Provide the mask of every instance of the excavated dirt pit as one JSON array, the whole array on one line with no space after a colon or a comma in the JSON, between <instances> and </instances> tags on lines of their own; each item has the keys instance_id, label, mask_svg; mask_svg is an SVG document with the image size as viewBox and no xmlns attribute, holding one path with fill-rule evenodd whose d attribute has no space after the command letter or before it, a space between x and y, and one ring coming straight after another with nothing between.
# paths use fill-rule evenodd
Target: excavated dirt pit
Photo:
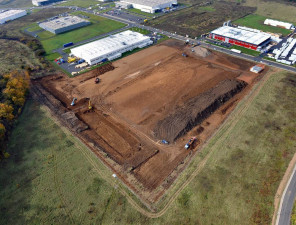
<instances>
[{"instance_id":1,"label":"excavated dirt pit","mask_svg":"<svg viewBox=\"0 0 296 225\"><path fill-rule=\"evenodd\" d=\"M75 131L80 138L109 166L144 200L154 203L178 176L171 173L178 167L178 172L182 171L193 154L213 133L225 119L239 101L262 75L249 72L249 68L255 64L215 52L205 52L202 48L203 54L197 54L191 51L191 48L178 41L169 40L159 45L151 47L117 61L101 70L95 70L71 79L64 75L58 75L46 77L33 82L42 96L42 101L59 100L59 104L55 103L56 107L61 108L59 116L71 123L77 124L77 119L82 122ZM196 136L197 140L191 149L185 151L184 146L192 136ZM102 81L96 85L94 81L94 76L99 76ZM75 106L69 106L74 96L78 99ZM162 138L170 143L166 145L161 143ZM189 57L182 57L184 51ZM45 98L46 93L53 96ZM90 103L93 109L87 109Z\"/></svg>"}]
</instances>

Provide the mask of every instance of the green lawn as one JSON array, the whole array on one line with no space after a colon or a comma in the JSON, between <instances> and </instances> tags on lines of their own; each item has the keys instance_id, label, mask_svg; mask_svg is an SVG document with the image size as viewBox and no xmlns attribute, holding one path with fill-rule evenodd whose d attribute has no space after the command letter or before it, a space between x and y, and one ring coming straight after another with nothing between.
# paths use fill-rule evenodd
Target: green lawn
<instances>
[{"instance_id":1,"label":"green lawn","mask_svg":"<svg viewBox=\"0 0 296 225\"><path fill-rule=\"evenodd\" d=\"M277 72L271 76L257 95L258 84L252 95L240 103L228 120L213 137L202 151L198 153L190 165L173 186L164 200L154 206L159 210L167 203L170 196L183 184L190 181L168 208L160 217L152 219L141 214L129 202L128 198L121 194L123 186L111 176L112 172L103 165L94 155L66 130L59 127L49 116L40 105L30 100L26 105L23 113L17 123L10 140L8 151L12 156L2 164L0 172L1 185L0 198L0 224L111 224L247 224L270 224L273 211L273 200L279 183L292 156L295 152L296 114L295 110L296 104L295 74L284 72Z\"/></svg>"},{"instance_id":2,"label":"green lawn","mask_svg":"<svg viewBox=\"0 0 296 225\"><path fill-rule=\"evenodd\" d=\"M94 5L100 4L100 2L96 0L68 0L67 2L59 4L59 6L74 6L87 8L91 6L96 6Z\"/></svg>"},{"instance_id":3,"label":"green lawn","mask_svg":"<svg viewBox=\"0 0 296 225\"><path fill-rule=\"evenodd\" d=\"M134 31L140 33L144 35L147 35L151 33L151 31L145 29L134 27L132 28L131 28L128 30Z\"/></svg>"},{"instance_id":4,"label":"green lawn","mask_svg":"<svg viewBox=\"0 0 296 225\"><path fill-rule=\"evenodd\" d=\"M132 13L134 13L144 16L148 17L152 17L156 14L144 12L139 9L132 8L130 9L125 10Z\"/></svg>"},{"instance_id":5,"label":"green lawn","mask_svg":"<svg viewBox=\"0 0 296 225\"><path fill-rule=\"evenodd\" d=\"M241 51L242 53L254 56L259 56L260 54L260 52L250 49L239 46L234 45L230 48L232 49L236 49Z\"/></svg>"},{"instance_id":6,"label":"green lawn","mask_svg":"<svg viewBox=\"0 0 296 225\"><path fill-rule=\"evenodd\" d=\"M72 14L77 15L81 14L89 17L89 19L92 23L91 25L87 26L74 30L64 33L56 35L49 32L45 31L38 33L39 38L47 54L51 54L53 50L62 47L64 43L73 42L77 42L81 41L110 32L110 31L122 28L122 27L126 26L125 24L112 20L97 16L90 14L79 12L75 12ZM36 25L34 24L29 26L31 30L32 29L36 29Z\"/></svg>"},{"instance_id":7,"label":"green lawn","mask_svg":"<svg viewBox=\"0 0 296 225\"><path fill-rule=\"evenodd\" d=\"M205 12L203 11L208 12L213 12L217 10L213 7L211 6L202 6L204 7L200 7L197 9L201 12Z\"/></svg>"},{"instance_id":8,"label":"green lawn","mask_svg":"<svg viewBox=\"0 0 296 225\"><path fill-rule=\"evenodd\" d=\"M237 20L233 21L234 24L238 24L239 25L248 27L261 30L266 32L279 33L283 34L285 36L291 33L291 31L286 29L265 25L264 24L265 19L269 18L271 17L266 17L258 15L251 14L251 15L246 16Z\"/></svg>"}]
</instances>

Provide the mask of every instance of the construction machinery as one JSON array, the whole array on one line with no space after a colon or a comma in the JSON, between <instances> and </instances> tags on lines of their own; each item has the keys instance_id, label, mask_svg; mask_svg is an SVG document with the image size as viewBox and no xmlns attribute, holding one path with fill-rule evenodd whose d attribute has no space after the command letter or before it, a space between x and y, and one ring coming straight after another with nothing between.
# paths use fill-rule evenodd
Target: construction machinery
<instances>
[{"instance_id":1,"label":"construction machinery","mask_svg":"<svg viewBox=\"0 0 296 225\"><path fill-rule=\"evenodd\" d=\"M187 151L194 143L197 139L196 137L194 137L190 138L190 139L186 144L184 147Z\"/></svg>"},{"instance_id":2,"label":"construction machinery","mask_svg":"<svg viewBox=\"0 0 296 225\"><path fill-rule=\"evenodd\" d=\"M92 110L93 106L92 108L91 101L89 100L88 110Z\"/></svg>"},{"instance_id":3,"label":"construction machinery","mask_svg":"<svg viewBox=\"0 0 296 225\"><path fill-rule=\"evenodd\" d=\"M71 103L71 106L74 106L75 105L75 101L78 99L74 97Z\"/></svg>"},{"instance_id":4,"label":"construction machinery","mask_svg":"<svg viewBox=\"0 0 296 225\"><path fill-rule=\"evenodd\" d=\"M75 57L68 57L68 63L71 63L76 61L78 59Z\"/></svg>"},{"instance_id":5,"label":"construction machinery","mask_svg":"<svg viewBox=\"0 0 296 225\"><path fill-rule=\"evenodd\" d=\"M183 58L184 57L188 57L189 56L185 53L182 53Z\"/></svg>"},{"instance_id":6,"label":"construction machinery","mask_svg":"<svg viewBox=\"0 0 296 225\"><path fill-rule=\"evenodd\" d=\"M100 82L100 79L97 77L96 76L95 82L96 84Z\"/></svg>"}]
</instances>

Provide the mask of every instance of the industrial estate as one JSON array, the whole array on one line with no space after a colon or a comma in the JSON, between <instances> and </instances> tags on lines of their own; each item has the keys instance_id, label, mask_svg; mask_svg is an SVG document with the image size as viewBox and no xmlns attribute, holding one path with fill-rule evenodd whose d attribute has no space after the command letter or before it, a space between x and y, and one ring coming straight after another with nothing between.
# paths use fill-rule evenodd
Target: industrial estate
<instances>
[{"instance_id":1,"label":"industrial estate","mask_svg":"<svg viewBox=\"0 0 296 225\"><path fill-rule=\"evenodd\" d=\"M24 16L29 17L27 23L21 27L21 32L31 40L7 38L35 48L39 45L44 48L33 55L47 61L34 66L21 66L36 76L31 78L30 95L34 101L46 107L59 126L66 127L70 135L88 150L83 154L93 166L96 159L104 166L94 168L88 167L88 172L108 177L115 190L107 202L112 201L115 191L124 196L137 209L136 212L152 218L162 217L162 210L166 211L174 201L186 208L194 200L189 200L192 190L198 189L213 190L212 181L203 174L201 178L201 185L182 192L190 182L197 177L209 158L214 156L209 149L204 150L213 138L218 139L221 132L227 135L228 127L234 128L230 121L239 121L239 116L245 112L264 84L272 74L283 70L296 72L296 31L293 23L265 17L258 27L245 26L233 21L226 21L202 34L195 37L159 29L150 22L169 15L177 16L194 6L175 0L136 0L98 1L86 8L70 5L71 1L47 0L32 0L33 8L5 10L0 11L0 27L14 25L12 21ZM247 140L236 147L236 153L231 155L231 159L244 164L246 160L241 146L249 146L250 155L255 145ZM91 214L90 225L98 215L94 199L86 204L89 209L83 219ZM48 152L45 157L49 160L41 163L47 166L53 163L55 172L62 163L56 163L54 153ZM93 196L100 192L101 178L96 180L92 186L84 189ZM196 13L215 12L210 2L201 2ZM57 206L70 215L69 209L65 210L68 201L58 192L62 203ZM273 127L274 131L282 131L275 121L269 121L265 128ZM40 12L34 21L29 19L39 12L35 9L47 11L45 19ZM38 70L47 62L50 69L46 73ZM263 216L256 211L250 216L265 218L269 211ZM270 105L263 109L258 106L258 110L276 111ZM206 195L198 196L197 201L202 201L210 198ZM250 191L255 185L250 183L245 187ZM77 180L88 180L86 176L78 176ZM186 220L185 224L204 224ZM295 87L293 78L289 78L290 85ZM66 145L77 147L73 140ZM124 204L121 200L116 203L118 208ZM287 158L288 153L275 153ZM243 204L254 201L251 196ZM59 174L55 173L54 182L57 182ZM221 169L222 173L228 174L232 172ZM286 30L287 35L275 31ZM235 183L239 183L241 178L236 177ZM51 13L57 9L61 9L59 13ZM261 187L255 193L263 193ZM251 224L256 224L258 220L253 219ZM125 224L119 220L114 224ZM22 108L16 110L21 115ZM0 112L0 122L4 118ZM70 161L72 153L67 153ZM221 184L228 179L220 179ZM130 225L139 222L129 221ZM226 162L227 152L223 156ZM44 142L50 140L50 135ZM61 146L59 151L65 151ZM264 183L264 188L270 184ZM211 210L206 206L205 211ZM21 185L14 185L18 189ZM215 168L219 168L218 162Z\"/></svg>"}]
</instances>

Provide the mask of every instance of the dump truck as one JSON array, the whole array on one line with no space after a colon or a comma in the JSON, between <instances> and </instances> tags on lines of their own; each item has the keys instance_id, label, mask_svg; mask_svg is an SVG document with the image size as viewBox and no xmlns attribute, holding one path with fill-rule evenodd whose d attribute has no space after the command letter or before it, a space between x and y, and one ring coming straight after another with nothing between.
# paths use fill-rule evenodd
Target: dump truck
<instances>
[{"instance_id":1,"label":"dump truck","mask_svg":"<svg viewBox=\"0 0 296 225\"><path fill-rule=\"evenodd\" d=\"M195 138L197 137L194 137L190 138L190 139L186 144L184 147L186 150L190 148L194 143L197 139Z\"/></svg>"}]
</instances>

